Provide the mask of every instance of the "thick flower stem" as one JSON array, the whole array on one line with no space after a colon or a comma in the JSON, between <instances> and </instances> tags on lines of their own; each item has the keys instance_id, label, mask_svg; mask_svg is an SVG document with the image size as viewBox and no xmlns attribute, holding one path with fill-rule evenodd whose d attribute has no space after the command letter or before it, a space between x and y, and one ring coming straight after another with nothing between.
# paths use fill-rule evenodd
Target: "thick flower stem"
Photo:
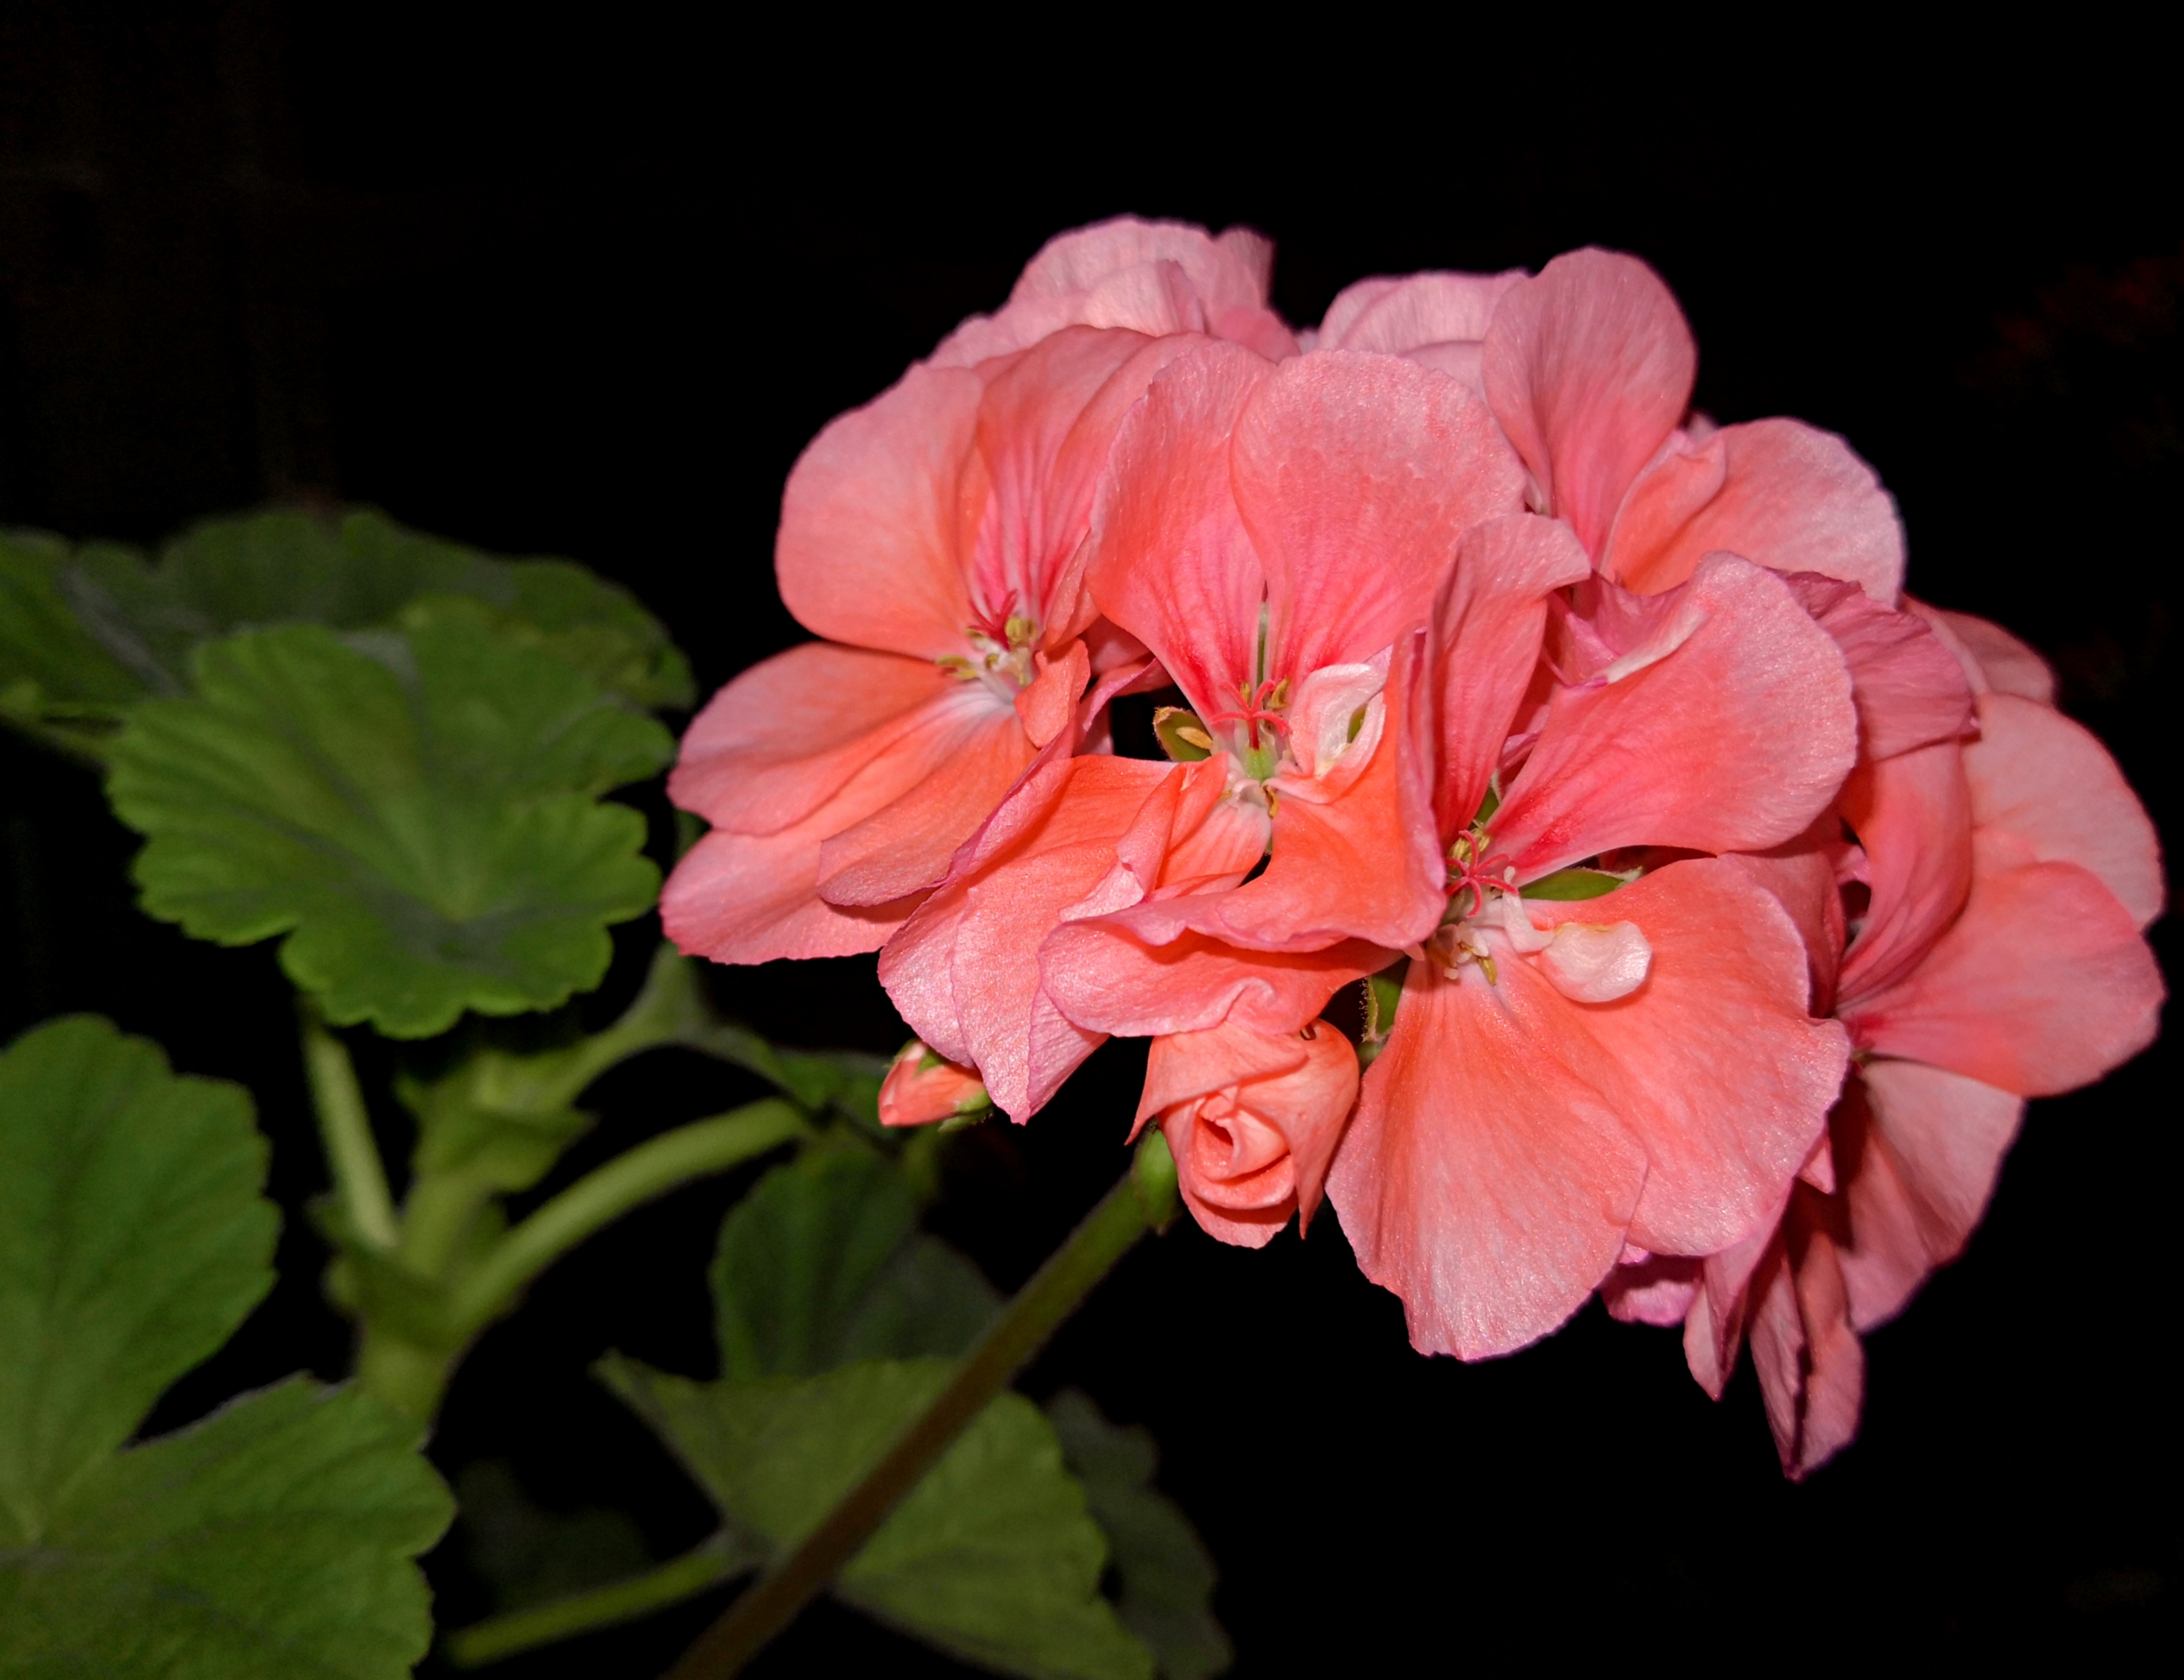
<instances>
[{"instance_id":1,"label":"thick flower stem","mask_svg":"<svg viewBox=\"0 0 2184 1680\"><path fill-rule=\"evenodd\" d=\"M395 1213L365 1100L345 1047L320 1022L307 1001L299 1000L302 1045L308 1082L335 1186L349 1228L359 1239L381 1250L393 1249L399 1238Z\"/></svg>"},{"instance_id":2,"label":"thick flower stem","mask_svg":"<svg viewBox=\"0 0 2184 1680\"><path fill-rule=\"evenodd\" d=\"M476 1667L549 1644L633 1620L689 1599L755 1566L759 1560L725 1533L716 1533L694 1550L645 1573L549 1604L494 1616L449 1634L443 1648L447 1660L456 1667Z\"/></svg>"},{"instance_id":3,"label":"thick flower stem","mask_svg":"<svg viewBox=\"0 0 2184 1680\"><path fill-rule=\"evenodd\" d=\"M1159 1131L1148 1130L1127 1173L999 1315L933 1402L790 1555L777 1563L685 1654L667 1680L727 1680L795 1617L875 1532L961 1432L1148 1229L1164 1229L1178 1207L1174 1165Z\"/></svg>"},{"instance_id":4,"label":"thick flower stem","mask_svg":"<svg viewBox=\"0 0 2184 1680\"><path fill-rule=\"evenodd\" d=\"M361 1386L380 1400L421 1425L430 1425L438 1409L457 1355L450 1349L419 1345L367 1321L358 1351L356 1377Z\"/></svg>"},{"instance_id":5,"label":"thick flower stem","mask_svg":"<svg viewBox=\"0 0 2184 1680\"><path fill-rule=\"evenodd\" d=\"M715 1118L690 1123L648 1141L594 1171L546 1203L505 1235L454 1291L450 1327L461 1338L473 1335L506 1310L530 1282L565 1252L632 1209L697 1177L726 1170L806 1133L807 1123L795 1106L781 1099L766 1099Z\"/></svg>"}]
</instances>

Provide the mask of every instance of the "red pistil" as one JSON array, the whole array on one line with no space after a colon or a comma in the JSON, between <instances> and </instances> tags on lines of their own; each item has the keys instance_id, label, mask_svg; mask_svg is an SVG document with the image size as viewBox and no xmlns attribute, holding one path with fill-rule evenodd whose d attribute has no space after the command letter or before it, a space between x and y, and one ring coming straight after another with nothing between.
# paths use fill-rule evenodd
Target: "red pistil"
<instances>
[{"instance_id":1,"label":"red pistil","mask_svg":"<svg viewBox=\"0 0 2184 1680\"><path fill-rule=\"evenodd\" d=\"M1507 882L1502 872L1513 865L1507 855L1496 853L1480 857L1474 855L1472 847L1461 840L1451 852L1449 866L1454 873L1446 889L1451 898L1468 889L1474 898L1469 916L1476 916L1483 911L1485 889L1489 887L1508 891Z\"/></svg>"},{"instance_id":2,"label":"red pistil","mask_svg":"<svg viewBox=\"0 0 2184 1680\"><path fill-rule=\"evenodd\" d=\"M1251 743L1255 747L1260 744L1257 726L1262 723L1284 734L1288 733L1289 725L1277 712L1267 709L1267 700L1279 685L1270 680L1260 683L1256 690L1248 692L1240 683L1238 692L1244 709L1217 714L1208 720L1215 724L1233 720L1245 722L1251 733Z\"/></svg>"}]
</instances>

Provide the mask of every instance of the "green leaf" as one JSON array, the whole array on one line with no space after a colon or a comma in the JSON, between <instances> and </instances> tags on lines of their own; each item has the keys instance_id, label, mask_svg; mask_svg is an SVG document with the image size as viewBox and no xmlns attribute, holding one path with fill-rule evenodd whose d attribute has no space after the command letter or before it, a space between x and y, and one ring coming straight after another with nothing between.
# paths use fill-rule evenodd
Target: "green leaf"
<instances>
[{"instance_id":1,"label":"green leaf","mask_svg":"<svg viewBox=\"0 0 2184 1680\"><path fill-rule=\"evenodd\" d=\"M1589 868L1574 867L1557 871L1522 887L1523 898L1553 901L1583 901L1608 895L1635 877Z\"/></svg>"},{"instance_id":2,"label":"green leaf","mask_svg":"<svg viewBox=\"0 0 2184 1680\"><path fill-rule=\"evenodd\" d=\"M638 1526L625 1511L588 1506L565 1515L544 1510L527 1497L508 1464L491 1460L472 1463L456 1478L459 1527L471 1565L493 1589L496 1609L503 1610L544 1603L649 1569L653 1560Z\"/></svg>"},{"instance_id":3,"label":"green leaf","mask_svg":"<svg viewBox=\"0 0 2184 1680\"><path fill-rule=\"evenodd\" d=\"M397 1680L426 1649L431 1630L426 1589L411 1560L435 1539L451 1514L444 1488L415 1449L417 1430L357 1391L328 1393L300 1378L242 1399L191 1429L116 1452L166 1386L220 1344L270 1288L277 1217L259 1193L266 1157L245 1093L226 1083L172 1076L157 1048L86 1016L42 1026L0 1054L0 1672L62 1680L275 1680L275 1677Z\"/></svg>"},{"instance_id":4,"label":"green leaf","mask_svg":"<svg viewBox=\"0 0 2184 1680\"><path fill-rule=\"evenodd\" d=\"M836 1578L835 1594L902 1630L976 1662L1039 1680L1150 1680L1152 1659L1096 1594L1106 1549L1045 1418L1023 1397L1006 1392L994 1399ZM945 1360L861 1362L811 1378L699 1384L614 1356L599 1367L603 1379L669 1441L731 1523L779 1553L794 1547L855 1483L948 1382L954 1366Z\"/></svg>"},{"instance_id":5,"label":"green leaf","mask_svg":"<svg viewBox=\"0 0 2184 1680\"><path fill-rule=\"evenodd\" d=\"M461 620L437 620L409 631L342 637L315 626L247 632L197 651L194 697L141 704L111 748L109 795L119 815L150 838L135 868L145 910L200 937L237 945L284 933L282 966L337 1025L367 1021L393 1037L427 1037L449 1027L465 1008L500 1015L550 1007L599 982L612 954L606 927L650 906L658 872L641 854L645 825L636 811L597 802L605 789L653 774L672 755L672 741L655 722L625 709L563 664Z\"/></svg>"},{"instance_id":6,"label":"green leaf","mask_svg":"<svg viewBox=\"0 0 2184 1680\"><path fill-rule=\"evenodd\" d=\"M70 551L59 540L37 532L0 532L0 716L25 726L109 719L143 691L142 680L116 660L82 626L67 598Z\"/></svg>"},{"instance_id":7,"label":"green leaf","mask_svg":"<svg viewBox=\"0 0 2184 1680\"><path fill-rule=\"evenodd\" d=\"M857 1358L958 1354L968 1347L998 1305L999 1297L972 1263L937 1239L916 1232L917 1204L901 1174L861 1147L812 1149L769 1172L725 1217L710 1275L723 1377L731 1381L814 1375Z\"/></svg>"},{"instance_id":8,"label":"green leaf","mask_svg":"<svg viewBox=\"0 0 2184 1680\"><path fill-rule=\"evenodd\" d=\"M429 1594L411 1559L435 1542L452 1514L446 1490L416 1449L418 1430L356 1388L326 1391L300 1377L238 1400L198 1426L101 1460L75 1488L35 1544L0 1551L0 1672L42 1679L96 1676L119 1680L398 1680L426 1651L432 1634Z\"/></svg>"},{"instance_id":9,"label":"green leaf","mask_svg":"<svg viewBox=\"0 0 2184 1680\"><path fill-rule=\"evenodd\" d=\"M159 1048L92 1017L76 1015L35 1029L0 1055L0 1533L35 1540L76 1479L125 1440L173 1380L217 1349L270 1288L278 1215L259 1194L267 1156L246 1093L230 1083L172 1076Z\"/></svg>"},{"instance_id":10,"label":"green leaf","mask_svg":"<svg viewBox=\"0 0 2184 1680\"><path fill-rule=\"evenodd\" d=\"M1045 1413L1057 1433L1067 1466L1082 1482L1091 1513L1108 1537L1120 1585L1119 1619L1153 1650L1164 1680L1206 1680L1226 1671L1233 1659L1233 1648L1209 1606L1217 1577L1212 1559L1179 1507L1152 1486L1158 1452L1150 1430L1112 1425L1082 1391L1068 1388L1050 1400Z\"/></svg>"}]
</instances>

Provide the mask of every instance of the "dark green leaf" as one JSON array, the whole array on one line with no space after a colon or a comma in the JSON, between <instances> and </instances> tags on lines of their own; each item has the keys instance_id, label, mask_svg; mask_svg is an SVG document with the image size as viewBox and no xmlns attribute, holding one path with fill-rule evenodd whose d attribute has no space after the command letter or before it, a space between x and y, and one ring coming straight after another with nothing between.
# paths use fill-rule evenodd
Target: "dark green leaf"
<instances>
[{"instance_id":1,"label":"dark green leaf","mask_svg":"<svg viewBox=\"0 0 2184 1680\"><path fill-rule=\"evenodd\" d=\"M59 540L33 532L0 532L0 716L25 726L109 719L144 691L142 680L116 660L81 624L65 594L70 552Z\"/></svg>"},{"instance_id":2,"label":"dark green leaf","mask_svg":"<svg viewBox=\"0 0 2184 1680\"><path fill-rule=\"evenodd\" d=\"M470 1564L493 1589L496 1610L505 1610L549 1601L646 1570L653 1560L635 1521L623 1511L589 1506L565 1515L544 1510L527 1497L508 1464L495 1460L473 1463L456 1480L459 1525Z\"/></svg>"},{"instance_id":3,"label":"dark green leaf","mask_svg":"<svg viewBox=\"0 0 2184 1680\"><path fill-rule=\"evenodd\" d=\"M97 1462L31 1542L0 1551L0 1672L29 1677L101 1677L101 1680L398 1680L425 1652L432 1635L428 1592L411 1559L435 1542L452 1513L446 1491L416 1449L417 1429L356 1389L329 1391L294 1378L234 1403L200 1425Z\"/></svg>"},{"instance_id":4,"label":"dark green leaf","mask_svg":"<svg viewBox=\"0 0 2184 1680\"><path fill-rule=\"evenodd\" d=\"M270 1287L278 1215L259 1194L267 1154L245 1093L233 1084L170 1076L159 1048L90 1016L57 1020L25 1036L0 1056L0 1533L34 1538L78 1478L127 1438L159 1395L177 1377L219 1348Z\"/></svg>"},{"instance_id":5,"label":"dark green leaf","mask_svg":"<svg viewBox=\"0 0 2184 1680\"><path fill-rule=\"evenodd\" d=\"M1569 868L1556 872L1522 887L1523 898L1554 901L1582 901L1605 896L1628 883L1630 877L1590 868Z\"/></svg>"},{"instance_id":6,"label":"dark green leaf","mask_svg":"<svg viewBox=\"0 0 2184 1680\"><path fill-rule=\"evenodd\" d=\"M1022 1396L1004 1392L986 1408L835 1580L836 1595L941 1648L1009 1673L1057 1680L1149 1680L1154 1668L1147 1649L1122 1627L1096 1590L1106 1549L1045 1417ZM699 1384L614 1357L601 1365L601 1377L670 1442L732 1524L778 1552L794 1546L861 1477L950 1379L949 1360L867 1361L805 1379Z\"/></svg>"},{"instance_id":7,"label":"dark green leaf","mask_svg":"<svg viewBox=\"0 0 2184 1680\"><path fill-rule=\"evenodd\" d=\"M989 1318L999 1299L972 1264L938 1240L916 1232L916 1201L900 1173L861 1148L812 1149L768 1173L724 1220L710 1275L723 1377L732 1381L816 1374L856 1358L961 1353Z\"/></svg>"},{"instance_id":8,"label":"dark green leaf","mask_svg":"<svg viewBox=\"0 0 2184 1680\"><path fill-rule=\"evenodd\" d=\"M1150 1431L1109 1423L1083 1391L1069 1388L1050 1400L1045 1411L1059 1438L1067 1466L1082 1482L1091 1513L1108 1538L1120 1585L1120 1620L1153 1650L1165 1680L1206 1680L1227 1670L1234 1650L1209 1605L1217 1577L1212 1559L1178 1506L1152 1486L1158 1452Z\"/></svg>"},{"instance_id":9,"label":"dark green leaf","mask_svg":"<svg viewBox=\"0 0 2184 1680\"><path fill-rule=\"evenodd\" d=\"M655 773L673 752L665 730L619 706L565 665L460 620L437 619L404 634L373 632L346 640L315 626L248 632L198 650L193 698L141 704L111 748L110 798L123 819L150 837L135 868L147 910L200 937L239 945L283 933L282 966L337 1025L369 1020L390 1036L423 1037L447 1029L465 1008L498 1015L550 1007L599 982L611 954L606 927L648 909L658 887L637 812L596 800L607 788Z\"/></svg>"}]
</instances>

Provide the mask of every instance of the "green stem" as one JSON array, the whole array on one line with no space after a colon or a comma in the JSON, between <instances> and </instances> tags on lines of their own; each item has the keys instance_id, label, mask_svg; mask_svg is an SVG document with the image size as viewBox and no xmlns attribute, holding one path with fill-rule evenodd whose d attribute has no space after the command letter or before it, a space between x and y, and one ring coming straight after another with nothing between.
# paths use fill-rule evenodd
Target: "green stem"
<instances>
[{"instance_id":1,"label":"green stem","mask_svg":"<svg viewBox=\"0 0 2184 1680\"><path fill-rule=\"evenodd\" d=\"M1175 1165L1159 1131L1151 1129L1141 1141L1132 1166L994 1320L933 1402L790 1555L769 1569L682 1657L666 1680L727 1680L789 1623L859 1549L955 1440L1148 1229L1163 1229L1177 1209Z\"/></svg>"},{"instance_id":2,"label":"green stem","mask_svg":"<svg viewBox=\"0 0 2184 1680\"><path fill-rule=\"evenodd\" d=\"M586 1238L632 1209L696 1177L725 1170L804 1134L808 1127L800 1111L783 1099L765 1099L721 1116L691 1123L649 1140L599 1168L549 1201L506 1234L458 1288L452 1305L452 1329L466 1338L501 1314L538 1273Z\"/></svg>"},{"instance_id":3,"label":"green stem","mask_svg":"<svg viewBox=\"0 0 2184 1680\"><path fill-rule=\"evenodd\" d=\"M443 1648L448 1662L458 1667L476 1667L551 1643L636 1619L694 1596L755 1566L760 1560L724 1532L714 1535L694 1550L644 1574L547 1605L494 1616L449 1634Z\"/></svg>"},{"instance_id":4,"label":"green stem","mask_svg":"<svg viewBox=\"0 0 2184 1680\"><path fill-rule=\"evenodd\" d=\"M319 1021L308 1001L299 999L302 1044L308 1081L335 1185L351 1230L360 1241L383 1250L392 1249L399 1239L396 1215L364 1099L346 1049Z\"/></svg>"},{"instance_id":5,"label":"green stem","mask_svg":"<svg viewBox=\"0 0 2184 1680\"><path fill-rule=\"evenodd\" d=\"M398 1412L429 1427L439 1407L457 1355L454 1349L420 1345L367 1320L359 1344L356 1366L357 1380L366 1390Z\"/></svg>"}]
</instances>

